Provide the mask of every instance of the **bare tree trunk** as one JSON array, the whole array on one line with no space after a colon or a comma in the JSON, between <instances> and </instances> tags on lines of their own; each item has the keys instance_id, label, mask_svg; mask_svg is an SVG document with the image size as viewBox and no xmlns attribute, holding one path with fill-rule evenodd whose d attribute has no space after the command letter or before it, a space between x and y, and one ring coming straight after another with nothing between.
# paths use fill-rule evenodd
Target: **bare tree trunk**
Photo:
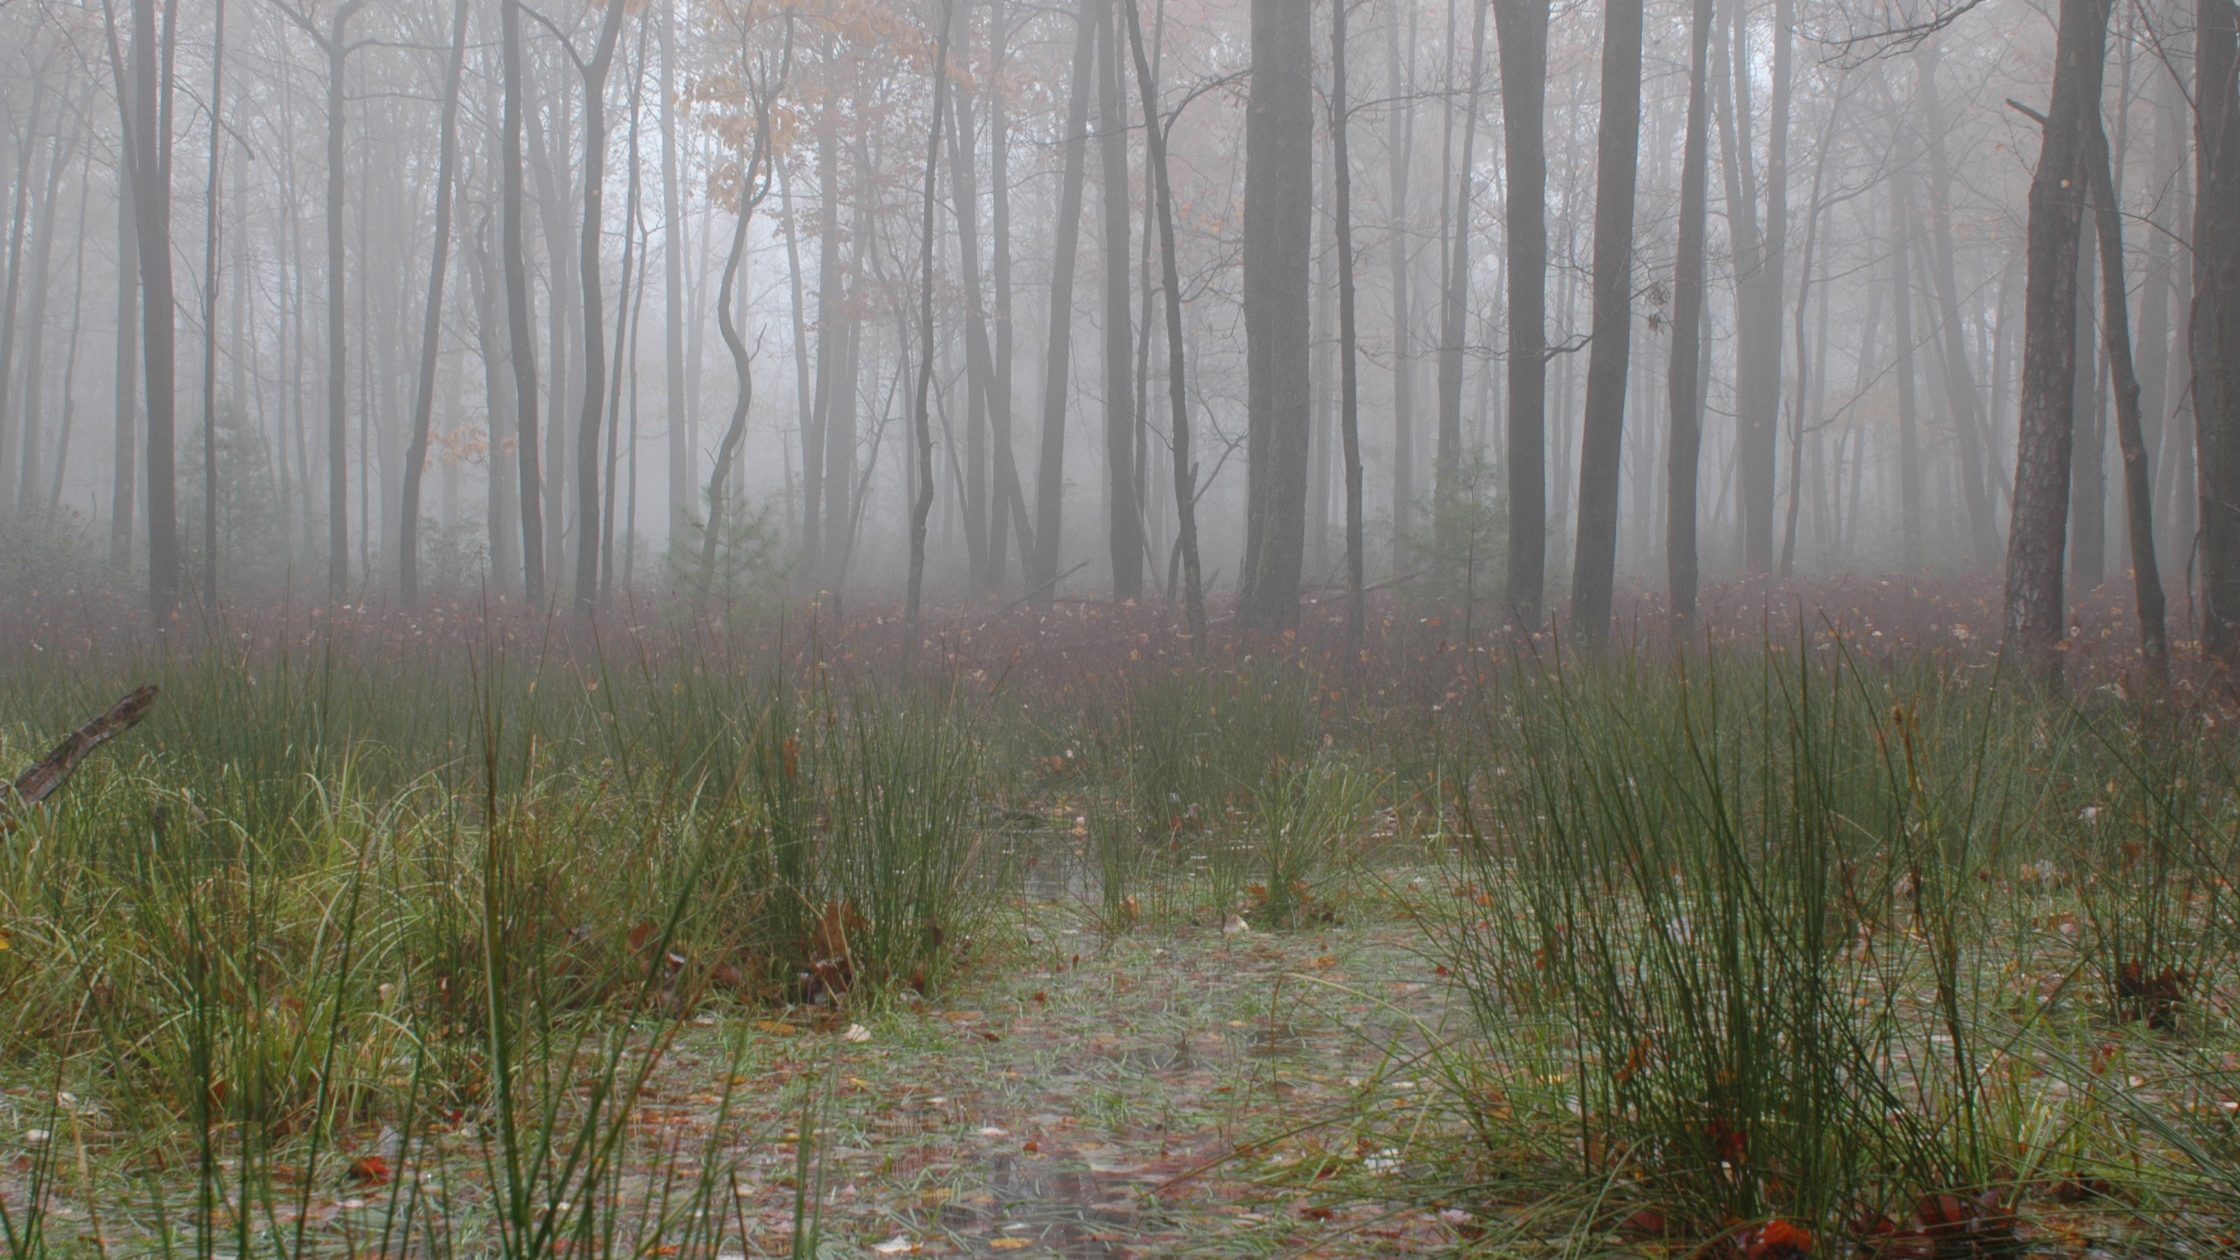
<instances>
[{"instance_id":1,"label":"bare tree trunk","mask_svg":"<svg viewBox=\"0 0 2240 1260\"><path fill-rule=\"evenodd\" d=\"M1630 352L1633 221L1638 165L1644 0L1606 0L1599 123L1593 270L1593 320L1582 438L1578 527L1570 627L1591 643L1607 637L1612 608L1625 399Z\"/></svg>"},{"instance_id":2,"label":"bare tree trunk","mask_svg":"<svg viewBox=\"0 0 2240 1260\"><path fill-rule=\"evenodd\" d=\"M2086 137L2099 108L2108 7L2102 0L2062 0L2059 15L2056 70L2037 168L2031 187L2027 256L2026 315L2020 436L2005 591L2005 631L2008 645L2031 672L2048 681L2060 680L2060 645L2066 627L2063 565L2072 456L2077 256L2089 152Z\"/></svg>"},{"instance_id":3,"label":"bare tree trunk","mask_svg":"<svg viewBox=\"0 0 2240 1260\"><path fill-rule=\"evenodd\" d=\"M2236 23L2240 12L2219 0L2199 0L2196 41L2197 179L2195 201L2193 355L2198 490L2202 641L2210 657L2228 668L2240 666L2240 82L2236 82Z\"/></svg>"},{"instance_id":4,"label":"bare tree trunk","mask_svg":"<svg viewBox=\"0 0 2240 1260\"><path fill-rule=\"evenodd\" d=\"M783 42L778 69L755 92L755 136L739 185L740 202L716 300L719 330L732 359L737 381L737 397L707 485L708 515L702 532L697 598L705 602L711 591L722 534L732 466L744 436L754 392L751 355L736 322L733 305L749 224L768 191L773 106L790 73L794 33L794 12L788 8L783 19Z\"/></svg>"},{"instance_id":5,"label":"bare tree trunk","mask_svg":"<svg viewBox=\"0 0 2240 1260\"><path fill-rule=\"evenodd\" d=\"M1792 54L1791 5L1780 0L1775 13L1771 112L1763 184L1765 203L1762 231L1752 222L1757 192L1752 186L1749 88L1754 70L1747 48L1748 7L1737 2L1734 10L1732 71L1735 102L1728 151L1732 182L1738 177L1742 195L1749 203L1737 248L1737 434L1745 562L1753 572L1770 572L1774 564L1773 527L1784 331L1782 326Z\"/></svg>"},{"instance_id":6,"label":"bare tree trunk","mask_svg":"<svg viewBox=\"0 0 2240 1260\"><path fill-rule=\"evenodd\" d=\"M1246 555L1239 605L1246 620L1265 629L1295 621L1303 565L1310 408L1308 393L1312 176L1313 168L1311 7L1291 0L1251 0L1251 89L1247 108L1243 300L1248 347L1249 470Z\"/></svg>"},{"instance_id":7,"label":"bare tree trunk","mask_svg":"<svg viewBox=\"0 0 2240 1260\"><path fill-rule=\"evenodd\" d=\"M1464 371L1463 348L1469 301L1469 248L1477 115L1482 90L1488 5L1474 3L1473 40L1458 183L1452 220L1437 367L1438 407L1434 501L1435 552L1445 564L1458 541L1454 533L1463 509L1462 496L1472 491L1460 482L1465 457L1462 447L1461 403ZM1512 203L1531 200L1528 186ZM1504 40L1505 70L1510 41ZM1499 5L1507 15L1510 4Z\"/></svg>"},{"instance_id":8,"label":"bare tree trunk","mask_svg":"<svg viewBox=\"0 0 2240 1260\"><path fill-rule=\"evenodd\" d=\"M135 238L142 281L142 347L148 388L147 457L150 610L159 629L176 608L180 575L175 488L175 314L170 232L171 122L177 0L167 0L159 39L155 0L132 0L131 91L119 93L124 145L135 205ZM119 50L112 12L106 9L109 56L116 81L125 82L125 59Z\"/></svg>"},{"instance_id":9,"label":"bare tree trunk","mask_svg":"<svg viewBox=\"0 0 2240 1260\"><path fill-rule=\"evenodd\" d=\"M2094 226L2088 220L2081 228L2078 239L2075 331L2076 343L2072 388L2075 434L2072 444L2068 554L2069 584L2082 594L2097 590L2105 580L2106 491L2105 426L2102 411L2102 370L2094 311L2094 280L2097 263ZM2092 194L2087 192L2089 214Z\"/></svg>"},{"instance_id":10,"label":"bare tree trunk","mask_svg":"<svg viewBox=\"0 0 2240 1260\"><path fill-rule=\"evenodd\" d=\"M1408 60L1404 61L1397 12L1387 26L1387 91L1396 103L1388 112L1387 145L1391 155L1390 188L1390 262L1393 297L1392 399L1394 434L1392 511L1395 554L1414 529L1416 445L1414 404L1416 368L1413 356L1412 302L1409 279L1414 263L1410 245L1409 188L1412 168L1415 115L1413 63L1420 7L1409 0L1394 0L1396 8L1404 6L1409 16Z\"/></svg>"},{"instance_id":11,"label":"bare tree trunk","mask_svg":"<svg viewBox=\"0 0 2240 1260\"><path fill-rule=\"evenodd\" d=\"M1893 283L1894 338L1892 350L1892 371L1897 374L1899 494L1903 562L1909 571L1923 562L1922 539L1926 506L1922 480L1913 317L1915 312L1913 251L1907 182L1901 177L1895 180L1889 195L1893 249Z\"/></svg>"},{"instance_id":12,"label":"bare tree trunk","mask_svg":"<svg viewBox=\"0 0 2240 1260\"><path fill-rule=\"evenodd\" d=\"M520 590L522 575L520 549L521 537L517 479L519 463L505 457L518 441L512 373L507 345L508 330L500 292L504 284L488 254L486 224L472 239L469 274L478 352L482 364L489 419L487 512L491 585L501 591Z\"/></svg>"},{"instance_id":13,"label":"bare tree trunk","mask_svg":"<svg viewBox=\"0 0 2240 1260\"><path fill-rule=\"evenodd\" d=\"M1715 16L1713 0L1694 0L1690 45L1689 92L1683 154L1682 186L1673 301L1674 333L1668 380L1671 438L1668 446L1667 561L1672 616L1678 623L1695 619L1699 581L1698 509L1703 393L1700 371L1705 303L1709 125L1708 50Z\"/></svg>"},{"instance_id":14,"label":"bare tree trunk","mask_svg":"<svg viewBox=\"0 0 2240 1260\"><path fill-rule=\"evenodd\" d=\"M35 82L15 164L12 204L6 244L4 293L0 293L0 489L5 487L10 443L6 425L10 384L18 327L18 304L22 286L24 246L36 178L36 138L46 96L43 82ZM46 66L51 63L51 56L40 64L38 79L43 81ZM35 417L27 417L25 424L37 422Z\"/></svg>"},{"instance_id":15,"label":"bare tree trunk","mask_svg":"<svg viewBox=\"0 0 2240 1260\"><path fill-rule=\"evenodd\" d=\"M342 0L323 35L306 24L304 29L318 42L327 59L325 232L328 285L326 381L329 539L329 596L339 599L347 593L349 578L349 471L347 429L346 347L347 283L344 226L346 212L344 139L346 118L346 80L349 22L368 0Z\"/></svg>"},{"instance_id":16,"label":"bare tree trunk","mask_svg":"<svg viewBox=\"0 0 2240 1260\"><path fill-rule=\"evenodd\" d=\"M139 270L137 208L131 169L136 157L129 150L119 156L117 199L118 238L116 343L113 394L110 563L121 570L132 560L137 486L136 452L139 440L139 306L143 300ZM118 74L120 109L129 123L134 111L131 82Z\"/></svg>"},{"instance_id":17,"label":"bare tree trunk","mask_svg":"<svg viewBox=\"0 0 2240 1260\"><path fill-rule=\"evenodd\" d=\"M1800 258L1799 283L1793 317L1792 335L1795 342L1797 367L1790 411L1792 429L1789 451L1789 487L1778 570L1783 579L1792 576L1804 489L1804 448L1807 436L1807 394L1812 376L1811 346L1805 324L1813 287L1821 218L1825 209L1822 197L1828 158L1840 129L1848 96L1839 94L1831 105L1826 125L1816 147L1813 173L1808 194L1806 231ZM1823 334L1826 321L1826 293L1820 294Z\"/></svg>"},{"instance_id":18,"label":"bare tree trunk","mask_svg":"<svg viewBox=\"0 0 2240 1260\"><path fill-rule=\"evenodd\" d=\"M1348 669L1359 668L1365 632L1365 575L1362 459L1360 445L1355 280L1351 198L1352 178L1348 146L1349 118L1347 72L1347 2L1333 0L1331 51L1332 63L1331 120L1334 178L1334 227L1337 249L1340 396L1340 432L1344 463L1346 561L1348 588Z\"/></svg>"},{"instance_id":19,"label":"bare tree trunk","mask_svg":"<svg viewBox=\"0 0 2240 1260\"><path fill-rule=\"evenodd\" d=\"M202 397L203 407L202 445L203 463L203 544L202 598L205 609L217 608L219 559L218 526L219 475L217 449L217 319L219 284L219 215L223 128L222 102L226 0L215 0L210 97L206 103L210 118L210 140L207 173L204 269Z\"/></svg>"},{"instance_id":20,"label":"bare tree trunk","mask_svg":"<svg viewBox=\"0 0 2240 1260\"><path fill-rule=\"evenodd\" d=\"M84 134L76 115L76 101L65 112L72 117L55 131L32 239L30 288L25 318L27 329L24 351L21 439L19 446L15 509L26 514L38 513L44 501L43 470L44 423L43 398L47 314L51 295L52 254L57 230L62 174L76 159ZM82 274L83 243L76 252L78 271Z\"/></svg>"},{"instance_id":21,"label":"bare tree trunk","mask_svg":"<svg viewBox=\"0 0 2240 1260\"><path fill-rule=\"evenodd\" d=\"M1077 29L1071 76L1071 100L1066 121L1064 162L1056 217L1052 284L1037 483L1034 557L1027 574L1027 586L1038 602L1046 602L1055 595L1063 515L1065 434L1073 313L1073 296L1085 177L1087 131L1096 30L1096 12L1084 9L1075 15Z\"/></svg>"},{"instance_id":22,"label":"bare tree trunk","mask_svg":"<svg viewBox=\"0 0 2240 1260\"><path fill-rule=\"evenodd\" d=\"M1917 95L1929 160L1930 256L1927 261L1938 304L1946 394L1957 425L1962 496L1968 513L1973 550L1979 562L1988 564L1997 551L1998 533L1984 450L1990 427L1962 336L1965 325L1957 285L1951 219L1950 167L1945 137L1947 122L1937 84L1937 44L1925 43L1915 57L1919 73Z\"/></svg>"},{"instance_id":23,"label":"bare tree trunk","mask_svg":"<svg viewBox=\"0 0 2240 1260\"><path fill-rule=\"evenodd\" d=\"M995 319L991 392L1002 400L990 411L998 486L1017 532L1022 567L1033 551L1029 517L1012 439L1015 408L1012 392L1014 347L1008 108L1002 75L1009 35L1005 0L990 0L991 75L990 102L992 280L994 287ZM1006 535L1000 525L991 530L989 564L999 586L1006 563ZM999 503L996 514L1001 517L1006 509Z\"/></svg>"},{"instance_id":24,"label":"bare tree trunk","mask_svg":"<svg viewBox=\"0 0 2240 1260\"><path fill-rule=\"evenodd\" d=\"M689 393L686 379L684 281L686 234L681 204L682 174L677 118L681 105L676 80L676 0L662 0L659 20L662 160L665 400L669 535L673 545L688 535L693 493L688 439L692 425L687 406ZM807 567L814 569L814 542L807 547Z\"/></svg>"},{"instance_id":25,"label":"bare tree trunk","mask_svg":"<svg viewBox=\"0 0 2240 1260\"><path fill-rule=\"evenodd\" d=\"M404 458L399 551L399 600L408 609L418 600L418 534L423 476L428 457L442 324L443 297L450 244L453 177L457 152L457 107L463 75L469 0L455 0L450 61L447 68L439 128L434 235L420 347L420 357L409 445Z\"/></svg>"},{"instance_id":26,"label":"bare tree trunk","mask_svg":"<svg viewBox=\"0 0 2240 1260\"><path fill-rule=\"evenodd\" d=\"M2102 324L2114 398L2125 493L2127 532L2132 559L2135 607L2140 627L2142 654L2150 686L2160 692L2169 682L2165 597L2160 577L2153 520L2151 476L2141 409L2141 383L2132 358L2120 212L2109 166L2108 145L2096 111L2090 123L2093 128L2090 170L2102 282Z\"/></svg>"},{"instance_id":27,"label":"bare tree trunk","mask_svg":"<svg viewBox=\"0 0 2240 1260\"><path fill-rule=\"evenodd\" d=\"M937 182L940 152L945 138L949 56L954 16L954 0L940 0L931 125L923 176L918 374L914 412L917 481L912 505L909 565L906 618L914 638L921 616L928 522L935 495L930 414L935 352L934 282L935 278ZM1109 32L1108 12L1100 17Z\"/></svg>"},{"instance_id":28,"label":"bare tree trunk","mask_svg":"<svg viewBox=\"0 0 2240 1260\"><path fill-rule=\"evenodd\" d=\"M1001 580L990 576L988 564L988 541L991 530L988 488L988 423L990 408L1005 405L1008 400L994 395L984 289L981 281L977 131L973 92L968 82L958 84L950 135L951 195L956 225L959 278L963 298L962 323L968 402L966 453L959 492L969 563L969 583L978 591L992 590ZM969 37L969 7L965 18Z\"/></svg>"},{"instance_id":29,"label":"bare tree trunk","mask_svg":"<svg viewBox=\"0 0 2240 1260\"><path fill-rule=\"evenodd\" d=\"M581 408L575 463L577 498L575 524L576 537L575 610L579 618L592 616L598 601L600 522L599 438L604 409L607 372L601 256L606 147L605 88L621 26L626 0L608 0L593 56L580 66L585 98L583 212L579 282L582 293L583 374Z\"/></svg>"},{"instance_id":30,"label":"bare tree trunk","mask_svg":"<svg viewBox=\"0 0 2240 1260\"><path fill-rule=\"evenodd\" d=\"M1193 460L1187 400L1187 382L1182 300L1174 234L1174 217L1164 128L1156 110L1157 97L1150 63L1144 48L1137 0L1123 0L1145 122L1147 157L1154 178L1154 198L1161 253L1161 285L1165 297L1168 387L1175 496L1178 512L1177 548L1180 554L1186 616L1194 654L1204 652L1206 629L1196 515L1197 473Z\"/></svg>"},{"instance_id":31,"label":"bare tree trunk","mask_svg":"<svg viewBox=\"0 0 2240 1260\"><path fill-rule=\"evenodd\" d=\"M525 255L522 134L523 124L520 0L499 0L502 24L501 43L504 89L500 163L501 257L514 384L525 597L533 607L545 601L544 522L534 332Z\"/></svg>"},{"instance_id":32,"label":"bare tree trunk","mask_svg":"<svg viewBox=\"0 0 2240 1260\"><path fill-rule=\"evenodd\" d=\"M1547 291L1547 170L1545 124L1550 0L1495 0L1492 6L1498 35L1505 144L1508 319L1506 458L1508 507L1506 596L1510 620L1526 633L1540 625L1545 584L1547 505L1546 471Z\"/></svg>"},{"instance_id":33,"label":"bare tree trunk","mask_svg":"<svg viewBox=\"0 0 2240 1260\"><path fill-rule=\"evenodd\" d=\"M1111 0L1097 0L1090 8L1099 31L1098 72L1103 234L1105 450L1109 550L1115 600L1140 599L1144 558L1144 532L1136 496L1135 424L1136 408L1132 377L1133 312L1129 278L1131 245L1125 96L1120 77L1121 55Z\"/></svg>"}]
</instances>

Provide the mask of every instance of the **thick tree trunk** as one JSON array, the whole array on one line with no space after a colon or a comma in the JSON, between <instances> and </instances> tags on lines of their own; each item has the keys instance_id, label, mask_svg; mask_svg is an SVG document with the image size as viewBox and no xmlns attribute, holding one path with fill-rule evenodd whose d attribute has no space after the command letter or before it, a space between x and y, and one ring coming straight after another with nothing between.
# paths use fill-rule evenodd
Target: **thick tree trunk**
<instances>
[{"instance_id":1,"label":"thick tree trunk","mask_svg":"<svg viewBox=\"0 0 2240 1260\"><path fill-rule=\"evenodd\" d=\"M1592 643L1605 639L1611 619L1620 493L1619 483L1630 345L1633 220L1638 164L1644 0L1607 0L1605 8L1593 253L1593 320L1582 438L1579 505L1571 612L1571 630Z\"/></svg>"},{"instance_id":2,"label":"thick tree trunk","mask_svg":"<svg viewBox=\"0 0 2240 1260\"><path fill-rule=\"evenodd\" d=\"M2198 168L2193 248L2195 293L2192 340L2199 509L2199 563L2203 644L2210 657L2229 668L2240 667L2240 83L2236 83L2236 24L2240 11L2222 0L2201 0L2198 10L2195 88Z\"/></svg>"},{"instance_id":3,"label":"thick tree trunk","mask_svg":"<svg viewBox=\"0 0 2240 1260\"><path fill-rule=\"evenodd\" d=\"M2033 674L2057 682L2065 617L2063 566L2072 460L2077 262L2089 153L2087 138L2099 108L2108 6L2101 0L2062 0L2058 23L2057 64L2037 168L2029 194L2025 334L2020 431L2005 590L2006 645Z\"/></svg>"},{"instance_id":4,"label":"thick tree trunk","mask_svg":"<svg viewBox=\"0 0 2240 1260\"><path fill-rule=\"evenodd\" d=\"M1508 311L1507 418L1507 601L1509 617L1519 630L1528 632L1540 625L1545 581L1547 508L1546 467L1547 296L1546 151L1545 123L1550 0L1494 0L1493 9L1498 34L1505 147Z\"/></svg>"},{"instance_id":5,"label":"thick tree trunk","mask_svg":"<svg viewBox=\"0 0 2240 1260\"><path fill-rule=\"evenodd\" d=\"M1136 404L1132 376L1133 312L1129 278L1131 244L1125 96L1120 77L1121 55L1111 0L1097 0L1089 8L1099 32L1098 69L1103 238L1105 454L1109 552L1115 600L1140 599L1144 558L1144 529L1138 506L1135 443Z\"/></svg>"},{"instance_id":6,"label":"thick tree trunk","mask_svg":"<svg viewBox=\"0 0 2240 1260\"><path fill-rule=\"evenodd\" d=\"M1308 393L1311 227L1313 167L1311 7L1291 0L1252 0L1251 88L1247 107L1244 266L1244 311L1248 348L1248 486L1246 555L1239 605L1246 620L1263 628L1284 626L1296 619L1303 563L1310 408Z\"/></svg>"}]
</instances>

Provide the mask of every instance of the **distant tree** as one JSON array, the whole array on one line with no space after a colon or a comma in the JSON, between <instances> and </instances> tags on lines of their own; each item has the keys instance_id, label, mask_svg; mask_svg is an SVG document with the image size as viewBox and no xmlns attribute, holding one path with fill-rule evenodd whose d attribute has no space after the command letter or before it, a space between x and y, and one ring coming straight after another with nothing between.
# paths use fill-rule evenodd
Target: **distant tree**
<instances>
[{"instance_id":1,"label":"distant tree","mask_svg":"<svg viewBox=\"0 0 2240 1260\"><path fill-rule=\"evenodd\" d=\"M149 545L149 594L151 614L161 626L178 603L181 562L177 524L175 433L175 300L170 223L172 166L171 122L176 44L176 0L167 0L159 35L155 0L133 0L129 90L119 89L124 158L133 194L136 258L141 278L142 347L147 394L146 468ZM120 49L114 11L104 2L111 69L119 85L127 82L126 60Z\"/></svg>"},{"instance_id":2,"label":"distant tree","mask_svg":"<svg viewBox=\"0 0 2240 1260\"><path fill-rule=\"evenodd\" d=\"M500 167L501 266L509 332L509 352L514 378L514 416L517 433L524 589L530 604L541 604L545 598L543 495L539 442L539 414L534 336L524 238L523 78L520 0L499 0L501 23L500 52L503 82Z\"/></svg>"},{"instance_id":3,"label":"distant tree","mask_svg":"<svg viewBox=\"0 0 2240 1260\"><path fill-rule=\"evenodd\" d=\"M1175 494L1179 521L1177 541L1186 618L1194 653L1204 651L1206 631L1197 518L1197 478L1188 405L1182 292L1176 253L1173 201L1166 138L1166 124L1157 116L1157 98L1151 65L1145 51L1138 0L1123 0L1145 122L1147 157L1153 176L1154 216L1159 236L1167 350L1170 437Z\"/></svg>"},{"instance_id":4,"label":"distant tree","mask_svg":"<svg viewBox=\"0 0 2240 1260\"><path fill-rule=\"evenodd\" d=\"M399 600L408 608L417 602L419 585L419 533L422 484L429 451L447 265L450 250L454 170L457 159L457 114L467 39L468 0L455 0L451 50L444 83L439 132L433 241L419 352L419 362L408 448L404 456L402 502L399 520Z\"/></svg>"},{"instance_id":5,"label":"distant tree","mask_svg":"<svg viewBox=\"0 0 2240 1260\"><path fill-rule=\"evenodd\" d=\"M1108 11L1109 0L1089 0L1074 12L1076 27L1069 102L1064 133L1063 167L1054 228L1048 346L1043 381L1040 446L1036 480L1036 519L1032 534L1035 550L1026 577L1029 594L1040 603L1055 597L1063 518L1065 433L1070 375L1073 299L1085 179L1088 120L1097 25Z\"/></svg>"}]
</instances>

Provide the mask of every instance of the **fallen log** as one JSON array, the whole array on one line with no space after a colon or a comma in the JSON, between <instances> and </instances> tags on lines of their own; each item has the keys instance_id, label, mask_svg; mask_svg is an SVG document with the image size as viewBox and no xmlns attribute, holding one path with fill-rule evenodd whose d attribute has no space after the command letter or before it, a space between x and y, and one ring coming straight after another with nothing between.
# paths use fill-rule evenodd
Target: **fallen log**
<instances>
[{"instance_id":1,"label":"fallen log","mask_svg":"<svg viewBox=\"0 0 2240 1260\"><path fill-rule=\"evenodd\" d=\"M159 689L149 684L133 691L103 713L68 736L44 758L24 771L10 784L0 784L0 834L11 830L25 811L40 804L62 787L74 771L100 746L139 723L153 707Z\"/></svg>"}]
</instances>

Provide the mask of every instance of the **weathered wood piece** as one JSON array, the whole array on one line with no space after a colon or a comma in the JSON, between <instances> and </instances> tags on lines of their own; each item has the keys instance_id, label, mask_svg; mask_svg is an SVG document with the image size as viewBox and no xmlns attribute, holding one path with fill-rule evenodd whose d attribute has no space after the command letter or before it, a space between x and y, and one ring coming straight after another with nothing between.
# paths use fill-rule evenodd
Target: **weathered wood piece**
<instances>
[{"instance_id":1,"label":"weathered wood piece","mask_svg":"<svg viewBox=\"0 0 2240 1260\"><path fill-rule=\"evenodd\" d=\"M152 708L160 692L151 684L134 690L106 711L68 736L44 758L21 773L10 785L0 785L0 834L12 829L23 812L39 804L61 788L74 771L103 744L139 723Z\"/></svg>"}]
</instances>

